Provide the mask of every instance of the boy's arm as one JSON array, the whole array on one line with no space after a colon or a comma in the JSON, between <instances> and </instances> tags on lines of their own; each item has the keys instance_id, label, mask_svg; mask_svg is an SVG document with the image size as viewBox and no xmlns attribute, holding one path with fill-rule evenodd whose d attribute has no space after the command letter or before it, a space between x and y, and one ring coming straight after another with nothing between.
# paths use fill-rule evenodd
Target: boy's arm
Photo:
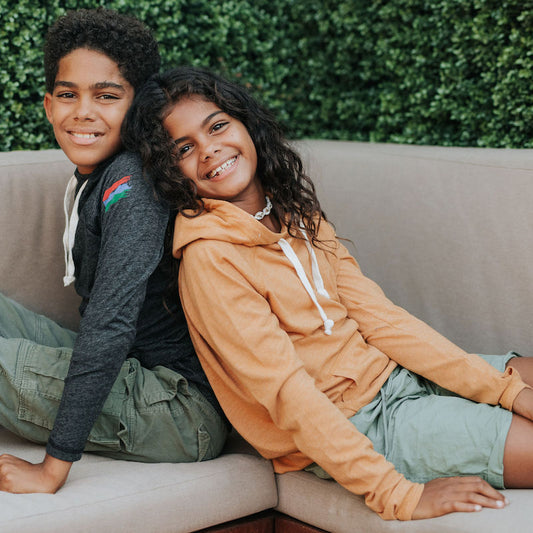
<instances>
[{"instance_id":1,"label":"boy's arm","mask_svg":"<svg viewBox=\"0 0 533 533\"><path fill-rule=\"evenodd\" d=\"M105 186L98 200L101 205L101 233L94 278L83 314L58 412L47 446L47 454L64 461L75 461L80 458L92 428L125 361L136 339L138 318L145 300L148 280L162 258L164 237L168 220L168 211L156 202L150 185L143 176L140 161L130 154L124 154L113 161L103 178ZM114 406L113 411L118 418L121 408ZM87 226L86 240L93 239ZM92 261L86 257L83 261Z\"/></svg>"},{"instance_id":2,"label":"boy's arm","mask_svg":"<svg viewBox=\"0 0 533 533\"><path fill-rule=\"evenodd\" d=\"M4 454L0 456L0 490L15 493L54 493L62 487L68 476L72 463L60 460L46 454L44 461L41 463L34 464L11 455Z\"/></svg>"},{"instance_id":3,"label":"boy's arm","mask_svg":"<svg viewBox=\"0 0 533 533\"><path fill-rule=\"evenodd\" d=\"M15 487L17 492L56 492L66 480L72 463L80 458L93 425L135 340L137 320L145 297L148 278L158 265L163 252L163 241L168 219L168 212L154 200L152 189L143 176L139 160L129 157L118 166L110 166L106 180L111 184L126 175L132 175L131 189L128 194L114 203L103 215L102 232L102 244L99 254L97 270L88 305L80 323L80 329L74 348L61 402L47 447L45 459L42 463L32 464L5 454L0 461L0 490L10 491L9 487Z\"/></svg>"}]
</instances>

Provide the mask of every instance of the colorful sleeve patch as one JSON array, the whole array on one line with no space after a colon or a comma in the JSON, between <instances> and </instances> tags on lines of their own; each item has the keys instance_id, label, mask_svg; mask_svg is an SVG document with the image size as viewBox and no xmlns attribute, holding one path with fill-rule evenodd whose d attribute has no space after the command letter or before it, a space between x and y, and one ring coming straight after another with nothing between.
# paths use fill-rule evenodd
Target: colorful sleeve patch
<instances>
[{"instance_id":1,"label":"colorful sleeve patch","mask_svg":"<svg viewBox=\"0 0 533 533\"><path fill-rule=\"evenodd\" d=\"M131 189L131 185L129 183L131 175L122 178L117 181L106 190L103 197L103 201L105 208L106 213L111 206L122 198L127 197Z\"/></svg>"}]
</instances>

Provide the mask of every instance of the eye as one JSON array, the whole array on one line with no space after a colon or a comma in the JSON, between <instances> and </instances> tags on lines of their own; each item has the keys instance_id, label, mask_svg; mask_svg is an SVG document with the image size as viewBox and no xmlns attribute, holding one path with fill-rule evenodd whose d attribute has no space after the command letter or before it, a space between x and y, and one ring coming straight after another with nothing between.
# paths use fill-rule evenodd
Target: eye
<instances>
[{"instance_id":1,"label":"eye","mask_svg":"<svg viewBox=\"0 0 533 533\"><path fill-rule=\"evenodd\" d=\"M104 94L98 95L97 98L99 100L104 100L102 101L108 100L112 101L115 100L119 100L120 98L120 97L114 94L106 93Z\"/></svg>"},{"instance_id":2,"label":"eye","mask_svg":"<svg viewBox=\"0 0 533 533\"><path fill-rule=\"evenodd\" d=\"M220 122L216 122L211 128L211 132L214 133L220 132L220 131L225 129L225 128L229 123L229 121L218 121Z\"/></svg>"},{"instance_id":3,"label":"eye","mask_svg":"<svg viewBox=\"0 0 533 533\"><path fill-rule=\"evenodd\" d=\"M183 159L192 149L192 145L190 144L184 144L186 145L177 146L175 150L175 155L179 161L180 160Z\"/></svg>"},{"instance_id":4,"label":"eye","mask_svg":"<svg viewBox=\"0 0 533 533\"><path fill-rule=\"evenodd\" d=\"M64 92L56 93L56 97L59 98L67 99L74 98L75 96L75 94L67 91L68 92Z\"/></svg>"}]
</instances>

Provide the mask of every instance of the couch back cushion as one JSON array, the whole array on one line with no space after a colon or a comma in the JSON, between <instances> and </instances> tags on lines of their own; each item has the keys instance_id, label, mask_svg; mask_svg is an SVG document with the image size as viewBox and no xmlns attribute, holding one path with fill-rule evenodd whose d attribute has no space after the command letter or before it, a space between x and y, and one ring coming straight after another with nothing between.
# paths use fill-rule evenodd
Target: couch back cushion
<instances>
[{"instance_id":1,"label":"couch back cushion","mask_svg":"<svg viewBox=\"0 0 533 533\"><path fill-rule=\"evenodd\" d=\"M298 147L308 164L326 213L337 228L338 235L352 240L355 246L351 248L365 273L378 282L393 301L425 321L466 350L478 353L503 353L511 348L533 356L533 150L432 147L323 141L298 142Z\"/></svg>"},{"instance_id":2,"label":"couch back cushion","mask_svg":"<svg viewBox=\"0 0 533 533\"><path fill-rule=\"evenodd\" d=\"M79 300L72 287L64 288L62 282L64 271L62 236L64 227L63 196L65 188L74 168L59 149L38 151L20 151L0 153L0 292L16 300L35 311L49 316L67 327L76 328L79 320L77 308Z\"/></svg>"},{"instance_id":3,"label":"couch back cushion","mask_svg":"<svg viewBox=\"0 0 533 533\"><path fill-rule=\"evenodd\" d=\"M533 194L533 150L506 150L392 145L313 140L296 143L316 184L323 207L341 236L351 240L348 244L366 274L379 283L392 300L428 323L465 349L473 352L498 353L513 349L530 355L533 344L533 322L531 309L533 302L533 216L531 205ZM0 291L69 327L77 328L79 299L71 288L62 287L63 265L62 235L64 226L63 192L74 167L58 149L45 151L0 153Z\"/></svg>"}]
</instances>

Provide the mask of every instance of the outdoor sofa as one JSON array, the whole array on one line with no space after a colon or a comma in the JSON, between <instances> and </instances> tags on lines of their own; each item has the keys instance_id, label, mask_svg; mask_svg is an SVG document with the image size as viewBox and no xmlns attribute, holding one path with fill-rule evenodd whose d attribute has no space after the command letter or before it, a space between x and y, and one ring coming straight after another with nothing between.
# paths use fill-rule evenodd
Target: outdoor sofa
<instances>
[{"instance_id":1,"label":"outdoor sofa","mask_svg":"<svg viewBox=\"0 0 533 533\"><path fill-rule=\"evenodd\" d=\"M296 143L316 184L324 209L357 258L364 272L382 286L390 298L471 352L503 353L511 349L531 356L533 343L533 150L508 150L434 147L313 140ZM0 492L0 529L1 533L122 532L128 533L218 531L240 533L301 532L459 532L478 533L527 532L533 527L533 490L509 490L505 493L511 504L503 510L486 510L472 514L455 514L429 520L406 522L385 522L365 506L362 497L354 496L335 483L304 472L275 475L269 462L261 458L234 432L221 457L209 462L189 464L145 464L108 459L88 453L74 465L66 485L55 495L17 495ZM61 239L64 222L62 204L64 187L73 169L60 150L0 152L0 292L72 328L78 327L77 298L72 288L62 288L63 258ZM10 453L36 462L44 457L44 446L25 442L0 427L0 453Z\"/></svg>"}]
</instances>

